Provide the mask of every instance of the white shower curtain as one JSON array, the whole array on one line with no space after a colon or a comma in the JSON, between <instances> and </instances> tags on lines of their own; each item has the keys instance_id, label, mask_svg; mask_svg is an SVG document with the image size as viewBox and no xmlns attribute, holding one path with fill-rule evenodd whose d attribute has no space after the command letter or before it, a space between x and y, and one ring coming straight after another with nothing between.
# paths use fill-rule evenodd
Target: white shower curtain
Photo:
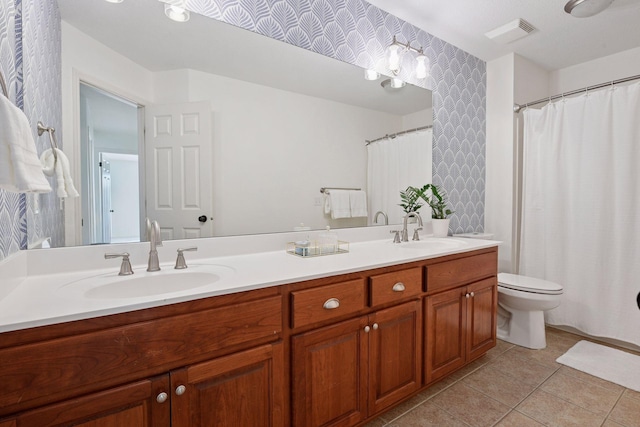
<instances>
[{"instance_id":1,"label":"white shower curtain","mask_svg":"<svg viewBox=\"0 0 640 427\"><path fill-rule=\"evenodd\" d=\"M635 300L640 287L640 83L629 86L610 88L548 105L540 110L525 110L522 232L520 274L551 280L564 286L561 305L547 313L547 323L570 326L593 336L612 338L640 345L640 311Z\"/></svg>"},{"instance_id":2,"label":"white shower curtain","mask_svg":"<svg viewBox=\"0 0 640 427\"><path fill-rule=\"evenodd\" d=\"M369 223L371 224L376 211L382 211L388 215L389 224L399 224L404 216L404 212L400 206L400 191L405 189L409 186L421 186L432 181L432 129L427 129L420 131L404 134L392 139L385 139L367 145L368 159L367 177L368 183L369 215ZM420 211L424 219L430 218L430 211L424 206ZM381 216L378 221L382 221Z\"/></svg>"}]
</instances>

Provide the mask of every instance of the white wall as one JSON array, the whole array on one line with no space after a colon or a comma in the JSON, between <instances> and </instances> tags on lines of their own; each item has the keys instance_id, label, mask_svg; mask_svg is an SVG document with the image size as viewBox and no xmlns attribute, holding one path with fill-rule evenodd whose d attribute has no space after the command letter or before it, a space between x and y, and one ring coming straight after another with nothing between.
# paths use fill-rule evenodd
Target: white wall
<instances>
[{"instance_id":1,"label":"white wall","mask_svg":"<svg viewBox=\"0 0 640 427\"><path fill-rule=\"evenodd\" d=\"M521 156L520 152L522 139L521 119L522 114L516 115L513 111L513 103L522 103L548 96L548 72L527 59L514 54L509 54L487 63L487 143L486 152L487 160L485 206L485 232L494 233L494 238L503 242L499 249L499 271L515 272L517 268L518 234L518 222L520 199L520 183L518 178L521 165Z\"/></svg>"},{"instance_id":2,"label":"white wall","mask_svg":"<svg viewBox=\"0 0 640 427\"><path fill-rule=\"evenodd\" d=\"M211 100L213 113L214 154L212 159L215 235L258 233L266 230L290 230L301 223L318 229L326 225L345 227L366 225L367 219L332 220L323 213L323 197L319 191L321 187L358 187L366 190L366 155L365 140L402 130L404 125L411 127L415 121L421 126L433 122L432 110L425 111L424 116L401 117L191 70L152 73L116 53L63 22L63 111L65 135L77 135L75 147L69 148L76 177L80 175L80 159L71 152L78 151L79 129L74 129L75 101L72 89L79 78L141 104ZM82 215L67 211L68 230L72 230ZM81 243L67 236L67 242ZM81 50L89 53L77 54Z\"/></svg>"},{"instance_id":3,"label":"white wall","mask_svg":"<svg viewBox=\"0 0 640 427\"><path fill-rule=\"evenodd\" d=\"M550 95L566 92L639 74L640 66L640 47L632 49L579 64L550 72L550 81L549 83Z\"/></svg>"}]
</instances>

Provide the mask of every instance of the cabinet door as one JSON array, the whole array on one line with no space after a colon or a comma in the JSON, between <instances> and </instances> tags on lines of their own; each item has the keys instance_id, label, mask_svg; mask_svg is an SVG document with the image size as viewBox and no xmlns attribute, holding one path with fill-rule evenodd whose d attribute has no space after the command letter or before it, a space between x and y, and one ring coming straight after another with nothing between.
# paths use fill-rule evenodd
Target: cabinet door
<instances>
[{"instance_id":1,"label":"cabinet door","mask_svg":"<svg viewBox=\"0 0 640 427\"><path fill-rule=\"evenodd\" d=\"M425 385L441 378L465 364L466 357L465 352L466 307L465 288L456 288L426 298L425 305Z\"/></svg>"},{"instance_id":2,"label":"cabinet door","mask_svg":"<svg viewBox=\"0 0 640 427\"><path fill-rule=\"evenodd\" d=\"M419 389L422 383L421 370L422 361L421 356L421 348L422 318L420 301L415 301L379 311L369 316L369 324L372 328L369 335L369 415L377 413Z\"/></svg>"},{"instance_id":3,"label":"cabinet door","mask_svg":"<svg viewBox=\"0 0 640 427\"><path fill-rule=\"evenodd\" d=\"M12 420L8 420L0 421L0 427L16 427L16 420L14 419L10 419Z\"/></svg>"},{"instance_id":4,"label":"cabinet door","mask_svg":"<svg viewBox=\"0 0 640 427\"><path fill-rule=\"evenodd\" d=\"M467 336L467 361L470 361L482 355L496 344L497 290L496 277L477 282L467 287L467 293L471 295L467 300L468 323Z\"/></svg>"},{"instance_id":5,"label":"cabinet door","mask_svg":"<svg viewBox=\"0 0 640 427\"><path fill-rule=\"evenodd\" d=\"M172 427L198 427L202 426L213 427L280 427L284 425L283 412L283 395L284 363L282 344L266 345L209 361L171 372L172 402Z\"/></svg>"},{"instance_id":6,"label":"cabinet door","mask_svg":"<svg viewBox=\"0 0 640 427\"><path fill-rule=\"evenodd\" d=\"M57 426L98 427L144 427L170 426L169 376L165 375L154 379L141 381L120 387L47 406L23 413L16 418L16 425L23 427L31 426L36 427ZM166 397L160 393L167 393Z\"/></svg>"},{"instance_id":7,"label":"cabinet door","mask_svg":"<svg viewBox=\"0 0 640 427\"><path fill-rule=\"evenodd\" d=\"M368 334L363 330L367 325L367 317L361 317L295 336L292 340L293 388L292 393L293 421L292 425L297 427L334 426L346 427L357 424L367 416L367 358Z\"/></svg>"}]
</instances>

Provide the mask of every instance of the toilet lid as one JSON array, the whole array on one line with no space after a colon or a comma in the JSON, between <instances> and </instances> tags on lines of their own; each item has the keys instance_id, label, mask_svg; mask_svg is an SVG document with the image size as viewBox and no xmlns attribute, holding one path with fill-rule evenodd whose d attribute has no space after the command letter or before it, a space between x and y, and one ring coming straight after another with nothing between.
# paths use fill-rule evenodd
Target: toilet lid
<instances>
[{"instance_id":1,"label":"toilet lid","mask_svg":"<svg viewBox=\"0 0 640 427\"><path fill-rule=\"evenodd\" d=\"M552 282L536 278L506 273L498 273L498 284L503 287L520 291L544 294L562 294L563 288L559 284Z\"/></svg>"}]
</instances>

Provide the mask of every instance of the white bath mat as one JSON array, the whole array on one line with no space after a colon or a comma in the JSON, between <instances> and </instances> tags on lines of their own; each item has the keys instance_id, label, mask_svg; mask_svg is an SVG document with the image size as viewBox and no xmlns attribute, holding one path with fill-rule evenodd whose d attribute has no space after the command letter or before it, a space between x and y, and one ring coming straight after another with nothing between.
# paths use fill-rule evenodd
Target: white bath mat
<instances>
[{"instance_id":1,"label":"white bath mat","mask_svg":"<svg viewBox=\"0 0 640 427\"><path fill-rule=\"evenodd\" d=\"M579 342L556 360L557 362L611 382L618 384L630 389L640 392L640 356L638 356L615 349L583 340Z\"/></svg>"}]
</instances>

